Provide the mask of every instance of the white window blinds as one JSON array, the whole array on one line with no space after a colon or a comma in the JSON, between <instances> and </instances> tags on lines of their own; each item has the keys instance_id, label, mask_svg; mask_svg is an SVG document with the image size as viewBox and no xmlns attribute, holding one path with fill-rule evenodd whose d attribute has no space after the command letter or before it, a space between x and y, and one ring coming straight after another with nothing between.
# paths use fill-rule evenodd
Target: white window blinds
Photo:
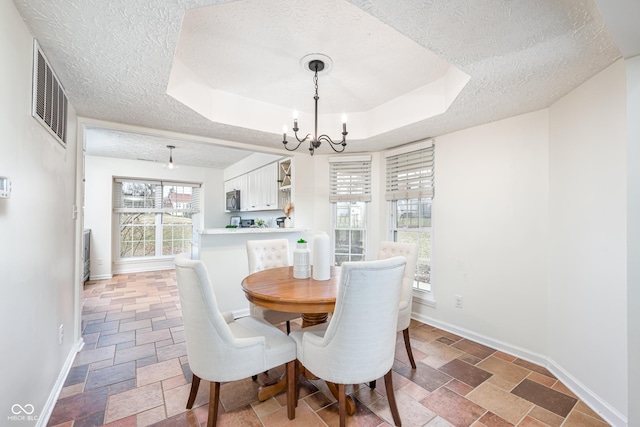
<instances>
[{"instance_id":1,"label":"white window blinds","mask_svg":"<svg viewBox=\"0 0 640 427\"><path fill-rule=\"evenodd\" d=\"M386 154L386 200L394 200L414 198L431 198L434 194L434 146L432 140L428 140L416 146L416 150L398 153L394 150Z\"/></svg>"},{"instance_id":2,"label":"white window blinds","mask_svg":"<svg viewBox=\"0 0 640 427\"><path fill-rule=\"evenodd\" d=\"M329 157L330 171L330 189L329 202L352 201L371 202L371 156L356 156L342 157Z\"/></svg>"},{"instance_id":3,"label":"white window blinds","mask_svg":"<svg viewBox=\"0 0 640 427\"><path fill-rule=\"evenodd\" d=\"M113 188L113 203L114 211L119 213L134 212L178 212L199 213L201 200L201 185L196 183L184 183L148 180L136 180L116 177Z\"/></svg>"}]
</instances>

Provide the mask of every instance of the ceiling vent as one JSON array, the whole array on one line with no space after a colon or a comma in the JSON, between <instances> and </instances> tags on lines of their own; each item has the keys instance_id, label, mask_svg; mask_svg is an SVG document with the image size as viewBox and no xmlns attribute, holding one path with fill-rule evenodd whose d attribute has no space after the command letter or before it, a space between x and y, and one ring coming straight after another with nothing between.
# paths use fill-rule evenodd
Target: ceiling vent
<instances>
[{"instance_id":1,"label":"ceiling vent","mask_svg":"<svg viewBox=\"0 0 640 427\"><path fill-rule=\"evenodd\" d=\"M32 116L38 121L66 148L66 139L67 111L68 101L65 93L36 40L34 40L33 92L32 107Z\"/></svg>"}]
</instances>

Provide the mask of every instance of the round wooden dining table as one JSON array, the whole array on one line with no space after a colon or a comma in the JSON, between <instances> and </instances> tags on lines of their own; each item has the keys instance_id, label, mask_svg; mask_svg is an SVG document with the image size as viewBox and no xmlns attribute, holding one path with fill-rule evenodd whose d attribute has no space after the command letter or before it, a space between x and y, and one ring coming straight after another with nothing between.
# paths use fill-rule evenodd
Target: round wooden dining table
<instances>
[{"instance_id":1,"label":"round wooden dining table","mask_svg":"<svg viewBox=\"0 0 640 427\"><path fill-rule=\"evenodd\" d=\"M302 328L327 321L328 313L333 312L335 304L340 273L340 267L331 266L329 280L313 280L313 275L306 279L298 279L293 277L293 266L266 269L251 274L242 281L242 287L248 300L253 303L265 308L284 312L301 313L303 321Z\"/></svg>"},{"instance_id":2,"label":"round wooden dining table","mask_svg":"<svg viewBox=\"0 0 640 427\"><path fill-rule=\"evenodd\" d=\"M313 279L313 275L306 279L298 279L293 277L293 266L268 269L253 273L246 277L242 282L242 287L248 300L253 303L262 307L279 311L302 314L302 328L327 321L328 314L334 310L340 275L340 267L330 266L330 279L321 281ZM283 391L286 387L286 381L283 376L276 383L263 386L258 390L258 400L264 401ZM347 411L351 416L355 411L355 404L352 399L347 398ZM337 387L334 383L326 382L331 392L337 398Z\"/></svg>"}]
</instances>

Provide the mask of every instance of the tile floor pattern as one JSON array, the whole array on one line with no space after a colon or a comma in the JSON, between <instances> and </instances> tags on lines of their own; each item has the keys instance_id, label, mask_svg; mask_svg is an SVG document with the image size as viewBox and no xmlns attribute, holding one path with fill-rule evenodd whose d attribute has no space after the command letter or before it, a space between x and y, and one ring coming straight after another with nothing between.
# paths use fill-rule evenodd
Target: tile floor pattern
<instances>
[{"instance_id":1,"label":"tile floor pattern","mask_svg":"<svg viewBox=\"0 0 640 427\"><path fill-rule=\"evenodd\" d=\"M116 275L109 280L87 282L84 289L83 328L84 347L77 355L47 426L66 427L108 426L113 427L146 426L206 426L209 382L203 381L193 410L185 410L192 375L187 360L184 332L174 271ZM450 426L597 427L609 425L574 395L546 369L523 360L430 326L414 321L410 329L413 351L418 367L415 371L410 368L400 333L398 336L393 378L395 391L403 426L446 427ZM338 426L337 403L322 381L302 380L296 420L288 421L286 411L286 397L284 393L264 402L257 402L257 384L250 379L222 384L219 426ZM348 390L356 399L357 413L347 421L349 426L389 426L392 420L384 389L384 382L381 378L373 391L365 384L351 386ZM268 372L272 377L279 374L278 369Z\"/></svg>"}]
</instances>

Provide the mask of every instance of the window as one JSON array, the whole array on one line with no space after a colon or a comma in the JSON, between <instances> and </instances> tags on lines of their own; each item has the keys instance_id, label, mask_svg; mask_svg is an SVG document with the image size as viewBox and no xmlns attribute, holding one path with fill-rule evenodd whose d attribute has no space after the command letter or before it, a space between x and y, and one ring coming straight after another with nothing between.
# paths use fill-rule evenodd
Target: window
<instances>
[{"instance_id":1,"label":"window","mask_svg":"<svg viewBox=\"0 0 640 427\"><path fill-rule=\"evenodd\" d=\"M432 200L434 192L434 146L430 139L414 146L412 151L401 151L393 150L387 154L386 181L386 198L389 202L391 215L390 228L391 239L398 242L417 243L419 251L414 288L422 291L431 292L431 282L430 278L431 266L431 216Z\"/></svg>"},{"instance_id":2,"label":"window","mask_svg":"<svg viewBox=\"0 0 640 427\"><path fill-rule=\"evenodd\" d=\"M391 232L393 241L405 243L418 243L418 261L416 271L416 276L414 282L414 288L425 291L431 291L430 271L431 259L431 199L425 198L416 198L412 199L402 199L391 201L392 211L392 221Z\"/></svg>"},{"instance_id":3,"label":"window","mask_svg":"<svg viewBox=\"0 0 640 427\"><path fill-rule=\"evenodd\" d=\"M192 221L193 215L199 212L199 197L200 191L199 184L187 183L173 183L157 181L141 181L116 179L114 186L114 211L118 218L119 230L119 258L123 259L132 258L169 256L184 252L189 252L193 226Z\"/></svg>"},{"instance_id":4,"label":"window","mask_svg":"<svg viewBox=\"0 0 640 427\"><path fill-rule=\"evenodd\" d=\"M335 215L334 238L334 263L339 266L346 261L364 261L365 255L366 217L367 203L363 202L335 202L333 208Z\"/></svg>"},{"instance_id":5,"label":"window","mask_svg":"<svg viewBox=\"0 0 640 427\"><path fill-rule=\"evenodd\" d=\"M330 194L329 199L332 204L334 265L340 265L346 261L364 261L366 256L367 216L368 205L371 200L371 156L351 156L349 157L333 157L329 159L330 165Z\"/></svg>"}]
</instances>

